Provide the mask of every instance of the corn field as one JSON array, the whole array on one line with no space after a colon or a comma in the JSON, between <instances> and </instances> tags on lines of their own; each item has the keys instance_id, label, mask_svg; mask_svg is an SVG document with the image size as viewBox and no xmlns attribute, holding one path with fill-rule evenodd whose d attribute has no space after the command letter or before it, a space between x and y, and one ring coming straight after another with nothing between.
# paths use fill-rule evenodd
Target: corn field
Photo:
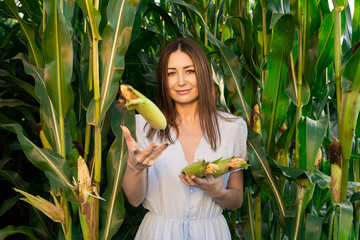
<instances>
[{"instance_id":1,"label":"corn field","mask_svg":"<svg viewBox=\"0 0 360 240\"><path fill-rule=\"evenodd\" d=\"M121 185L128 153L120 125L125 125L135 133L135 111L119 107L118 96L120 84L129 84L156 103L155 72L160 51L167 42L178 37L188 37L196 41L204 50L212 67L219 108L244 118L249 128L247 143L249 168L245 171L244 204L236 211L224 211L233 239L359 239L360 175L359 163L360 111L360 35L360 1L334 0L160 0L0 0L0 239L133 239L145 212L142 207L134 208L128 204L122 192Z\"/></svg>"}]
</instances>

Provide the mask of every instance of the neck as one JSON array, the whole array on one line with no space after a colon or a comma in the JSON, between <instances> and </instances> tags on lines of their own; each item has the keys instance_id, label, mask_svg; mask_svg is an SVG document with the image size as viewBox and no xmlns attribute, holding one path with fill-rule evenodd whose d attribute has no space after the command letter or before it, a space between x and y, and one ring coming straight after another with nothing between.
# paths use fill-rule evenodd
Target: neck
<instances>
[{"instance_id":1,"label":"neck","mask_svg":"<svg viewBox=\"0 0 360 240\"><path fill-rule=\"evenodd\" d=\"M190 123L199 122L198 105L196 101L195 103L189 104L183 105L185 104L180 104L176 105L176 110L179 117L179 123Z\"/></svg>"}]
</instances>

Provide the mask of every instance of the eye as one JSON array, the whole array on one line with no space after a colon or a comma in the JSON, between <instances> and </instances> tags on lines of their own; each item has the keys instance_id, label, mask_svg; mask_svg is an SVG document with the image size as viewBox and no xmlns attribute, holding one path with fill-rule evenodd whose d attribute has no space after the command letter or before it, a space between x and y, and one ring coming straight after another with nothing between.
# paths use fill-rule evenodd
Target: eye
<instances>
[{"instance_id":1,"label":"eye","mask_svg":"<svg viewBox=\"0 0 360 240\"><path fill-rule=\"evenodd\" d=\"M175 72L168 72L167 74L168 76L172 76L175 75Z\"/></svg>"},{"instance_id":2,"label":"eye","mask_svg":"<svg viewBox=\"0 0 360 240\"><path fill-rule=\"evenodd\" d=\"M195 73L195 70L191 69L190 69L186 71L186 73L191 74Z\"/></svg>"}]
</instances>

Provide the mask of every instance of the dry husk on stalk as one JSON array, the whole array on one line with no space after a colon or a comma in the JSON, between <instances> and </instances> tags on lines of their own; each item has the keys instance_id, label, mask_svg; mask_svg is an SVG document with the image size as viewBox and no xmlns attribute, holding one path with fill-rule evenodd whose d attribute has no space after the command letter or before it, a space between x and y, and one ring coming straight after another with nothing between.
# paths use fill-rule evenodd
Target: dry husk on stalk
<instances>
[{"instance_id":1,"label":"dry husk on stalk","mask_svg":"<svg viewBox=\"0 0 360 240\"><path fill-rule=\"evenodd\" d=\"M221 160L222 158L212 162L208 162L204 160L197 162L191 164L182 169L181 172L182 174L186 172L190 177L194 175L198 177L204 177L210 175L211 175L216 178L224 174L235 170L241 168L245 168L249 166L250 166L244 159L240 158L231 157L223 160Z\"/></svg>"}]
</instances>

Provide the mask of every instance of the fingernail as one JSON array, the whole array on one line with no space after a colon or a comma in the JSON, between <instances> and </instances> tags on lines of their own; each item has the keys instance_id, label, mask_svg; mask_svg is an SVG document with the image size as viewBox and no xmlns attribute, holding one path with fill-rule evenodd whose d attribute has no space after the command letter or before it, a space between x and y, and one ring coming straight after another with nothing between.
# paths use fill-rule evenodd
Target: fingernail
<instances>
[{"instance_id":1,"label":"fingernail","mask_svg":"<svg viewBox=\"0 0 360 240\"><path fill-rule=\"evenodd\" d=\"M187 174L184 172L181 173L185 176Z\"/></svg>"},{"instance_id":2,"label":"fingernail","mask_svg":"<svg viewBox=\"0 0 360 240\"><path fill-rule=\"evenodd\" d=\"M169 144L167 143L163 144L167 147Z\"/></svg>"}]
</instances>

